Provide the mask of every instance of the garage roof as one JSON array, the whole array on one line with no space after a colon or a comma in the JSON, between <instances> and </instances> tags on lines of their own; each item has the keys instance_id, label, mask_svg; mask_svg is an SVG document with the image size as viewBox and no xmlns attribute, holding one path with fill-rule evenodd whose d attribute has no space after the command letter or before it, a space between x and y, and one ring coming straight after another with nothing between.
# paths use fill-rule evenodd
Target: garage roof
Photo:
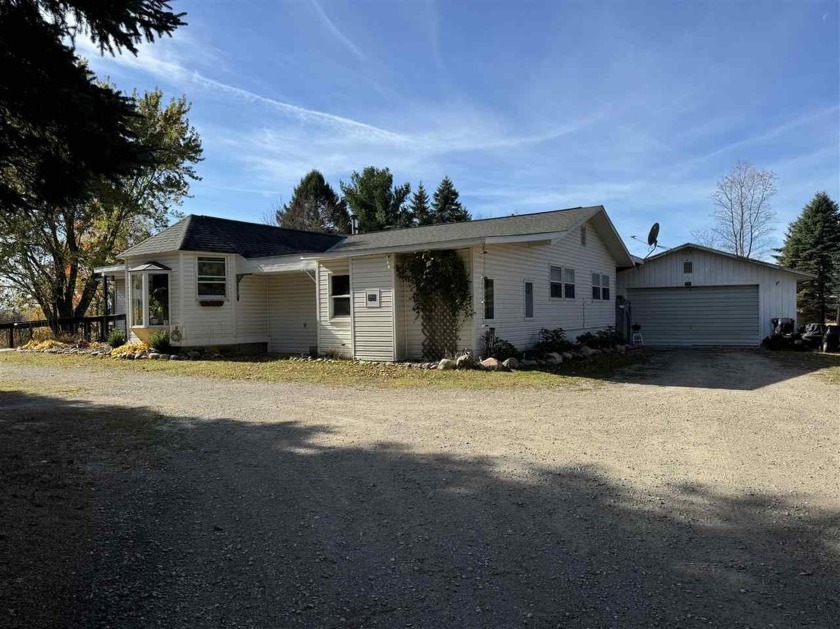
<instances>
[{"instance_id":1,"label":"garage roof","mask_svg":"<svg viewBox=\"0 0 840 629\"><path fill-rule=\"evenodd\" d=\"M689 249L694 249L705 252L735 259L739 261L758 265L793 274L800 280L810 280L816 278L813 274L760 260L736 255L732 253L692 243L685 243L652 256L646 259L646 263Z\"/></svg>"}]
</instances>

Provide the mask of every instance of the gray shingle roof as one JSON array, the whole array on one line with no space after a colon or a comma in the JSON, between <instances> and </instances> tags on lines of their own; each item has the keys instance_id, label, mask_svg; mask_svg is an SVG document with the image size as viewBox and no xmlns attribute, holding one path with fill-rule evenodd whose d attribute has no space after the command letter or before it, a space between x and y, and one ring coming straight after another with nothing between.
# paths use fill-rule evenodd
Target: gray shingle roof
<instances>
[{"instance_id":1,"label":"gray shingle roof","mask_svg":"<svg viewBox=\"0 0 840 629\"><path fill-rule=\"evenodd\" d=\"M237 253L246 258L254 258L295 254L314 254L325 253L343 255L363 254L372 250L433 246L447 243L495 237L524 236L565 232L604 211L603 206L592 206L479 220L461 223L391 230L348 236L334 235L287 229L266 225L198 215L190 215L168 228L123 252L119 258L149 256L176 251L200 251L224 253Z\"/></svg>"},{"instance_id":2,"label":"gray shingle roof","mask_svg":"<svg viewBox=\"0 0 840 629\"><path fill-rule=\"evenodd\" d=\"M604 210L603 206L594 206L477 220L468 222L375 232L349 236L330 249L328 253L337 253L348 254L385 248L421 246L456 241L495 237L530 235L546 233L564 232L587 220L599 212Z\"/></svg>"},{"instance_id":3,"label":"gray shingle roof","mask_svg":"<svg viewBox=\"0 0 840 629\"><path fill-rule=\"evenodd\" d=\"M149 256L174 251L199 251L225 253L237 253L246 258L274 256L302 253L319 253L327 250L342 240L342 236L287 229L273 226L198 215L190 215L170 227L126 250L119 257Z\"/></svg>"}]
</instances>

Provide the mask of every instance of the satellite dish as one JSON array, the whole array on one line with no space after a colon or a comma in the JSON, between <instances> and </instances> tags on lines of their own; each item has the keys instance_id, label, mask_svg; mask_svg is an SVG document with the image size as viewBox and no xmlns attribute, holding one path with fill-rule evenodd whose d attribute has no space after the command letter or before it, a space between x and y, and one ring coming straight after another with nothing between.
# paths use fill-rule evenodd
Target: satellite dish
<instances>
[{"instance_id":1,"label":"satellite dish","mask_svg":"<svg viewBox=\"0 0 840 629\"><path fill-rule=\"evenodd\" d=\"M657 245L660 226L658 222L654 223L649 232L648 239L648 245L655 248Z\"/></svg>"}]
</instances>

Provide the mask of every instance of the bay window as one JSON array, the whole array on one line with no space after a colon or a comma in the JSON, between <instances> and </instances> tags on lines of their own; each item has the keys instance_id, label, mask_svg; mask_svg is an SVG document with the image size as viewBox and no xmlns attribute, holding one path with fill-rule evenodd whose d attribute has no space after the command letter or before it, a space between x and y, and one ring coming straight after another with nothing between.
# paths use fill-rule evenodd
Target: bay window
<instances>
[{"instance_id":1,"label":"bay window","mask_svg":"<svg viewBox=\"0 0 840 629\"><path fill-rule=\"evenodd\" d=\"M160 327L169 326L170 312L169 289L169 273L162 273L136 272L130 274L131 298L131 327Z\"/></svg>"}]
</instances>

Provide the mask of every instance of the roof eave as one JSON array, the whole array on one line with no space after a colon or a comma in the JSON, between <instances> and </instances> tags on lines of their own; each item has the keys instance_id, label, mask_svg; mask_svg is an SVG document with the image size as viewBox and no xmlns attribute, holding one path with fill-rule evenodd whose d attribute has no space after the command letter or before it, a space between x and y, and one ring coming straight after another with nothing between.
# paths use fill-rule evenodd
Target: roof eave
<instances>
[{"instance_id":1,"label":"roof eave","mask_svg":"<svg viewBox=\"0 0 840 629\"><path fill-rule=\"evenodd\" d=\"M566 232L546 232L546 233L503 236L492 236L427 243L421 243L410 245L402 245L343 251L329 251L322 253L304 254L302 259L336 259L395 253L406 253L422 251L461 249L474 246L525 243L554 242L563 237Z\"/></svg>"}]
</instances>

